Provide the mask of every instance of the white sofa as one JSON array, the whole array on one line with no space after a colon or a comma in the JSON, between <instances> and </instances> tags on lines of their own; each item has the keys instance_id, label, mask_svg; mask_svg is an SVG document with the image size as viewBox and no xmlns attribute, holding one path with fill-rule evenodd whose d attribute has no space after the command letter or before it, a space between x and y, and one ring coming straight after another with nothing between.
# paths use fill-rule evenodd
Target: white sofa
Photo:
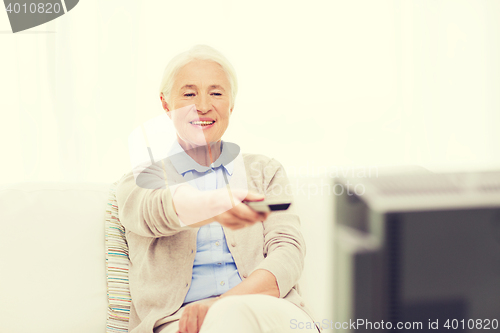
<instances>
[{"instance_id":1,"label":"white sofa","mask_svg":"<svg viewBox=\"0 0 500 333\"><path fill-rule=\"evenodd\" d=\"M0 333L105 333L107 302L105 259L104 219L110 184L102 183L61 183L42 182L34 183L0 184L0 221L1 225L0 242ZM306 267L301 280L302 293L319 320L332 318L332 239L333 194L326 192L331 179L325 178L290 178L297 208L302 222L302 229L307 245Z\"/></svg>"}]
</instances>

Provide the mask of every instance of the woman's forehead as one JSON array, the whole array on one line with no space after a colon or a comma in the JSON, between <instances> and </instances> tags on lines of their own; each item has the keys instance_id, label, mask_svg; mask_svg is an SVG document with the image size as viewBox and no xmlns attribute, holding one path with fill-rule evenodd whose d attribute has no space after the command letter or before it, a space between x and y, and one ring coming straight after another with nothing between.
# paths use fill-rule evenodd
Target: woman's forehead
<instances>
[{"instance_id":1,"label":"woman's forehead","mask_svg":"<svg viewBox=\"0 0 500 333\"><path fill-rule=\"evenodd\" d=\"M175 81L174 85L179 88L187 86L192 88L196 87L200 88L200 85L209 87L214 86L229 87L229 81L227 76L221 65L211 60L193 60L181 68L175 77Z\"/></svg>"}]
</instances>

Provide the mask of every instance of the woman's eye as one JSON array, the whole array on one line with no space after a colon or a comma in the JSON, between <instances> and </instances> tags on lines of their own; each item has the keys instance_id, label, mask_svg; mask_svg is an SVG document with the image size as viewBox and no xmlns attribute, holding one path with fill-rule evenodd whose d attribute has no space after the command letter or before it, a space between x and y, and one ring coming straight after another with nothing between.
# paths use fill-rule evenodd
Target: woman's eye
<instances>
[{"instance_id":1,"label":"woman's eye","mask_svg":"<svg viewBox=\"0 0 500 333\"><path fill-rule=\"evenodd\" d=\"M185 93L184 96L188 97L192 97L196 94L192 93Z\"/></svg>"},{"instance_id":2,"label":"woman's eye","mask_svg":"<svg viewBox=\"0 0 500 333\"><path fill-rule=\"evenodd\" d=\"M216 92L212 93L212 95L218 96L222 96L222 94L220 93L214 93Z\"/></svg>"}]
</instances>

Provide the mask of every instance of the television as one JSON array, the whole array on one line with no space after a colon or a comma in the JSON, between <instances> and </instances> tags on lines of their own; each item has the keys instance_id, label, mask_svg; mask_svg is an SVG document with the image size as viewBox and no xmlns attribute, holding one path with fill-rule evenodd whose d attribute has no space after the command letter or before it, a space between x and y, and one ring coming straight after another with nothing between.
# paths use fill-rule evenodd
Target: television
<instances>
[{"instance_id":1,"label":"television","mask_svg":"<svg viewBox=\"0 0 500 333\"><path fill-rule=\"evenodd\" d=\"M338 177L334 183L335 195L334 274L334 314L332 320L325 320L320 324L326 329L333 329L339 332L491 332L500 331L500 171L434 173L422 171L391 173L368 177Z\"/></svg>"}]
</instances>

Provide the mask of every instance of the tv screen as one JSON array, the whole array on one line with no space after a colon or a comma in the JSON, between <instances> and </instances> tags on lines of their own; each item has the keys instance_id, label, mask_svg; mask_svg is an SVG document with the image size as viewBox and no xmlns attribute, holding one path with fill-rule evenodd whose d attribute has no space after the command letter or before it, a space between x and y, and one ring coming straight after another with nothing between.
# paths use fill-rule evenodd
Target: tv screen
<instances>
[{"instance_id":1,"label":"tv screen","mask_svg":"<svg viewBox=\"0 0 500 333\"><path fill-rule=\"evenodd\" d=\"M334 185L345 190L335 198L335 268L334 320L323 325L344 332L381 332L393 330L423 332L479 332L500 330L500 172L489 171L472 173L408 173L388 174L370 178L337 178Z\"/></svg>"}]
</instances>

